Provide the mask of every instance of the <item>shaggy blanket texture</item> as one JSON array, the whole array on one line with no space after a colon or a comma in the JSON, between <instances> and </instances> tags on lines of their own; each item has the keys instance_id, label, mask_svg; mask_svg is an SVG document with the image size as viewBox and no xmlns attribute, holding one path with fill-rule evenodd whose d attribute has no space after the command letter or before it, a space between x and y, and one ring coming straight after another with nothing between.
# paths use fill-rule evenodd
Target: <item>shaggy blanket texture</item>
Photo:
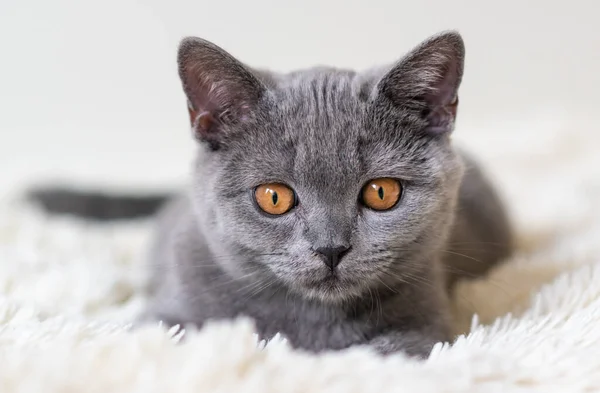
<instances>
[{"instance_id":1,"label":"shaggy blanket texture","mask_svg":"<svg viewBox=\"0 0 600 393\"><path fill-rule=\"evenodd\" d=\"M505 392L520 391L559 392L600 390L600 135L597 122L542 116L533 121L491 126L483 130L456 130L456 141L478 156L494 179L510 209L517 233L518 250L514 257L482 279L461 283L453 299L457 337L454 343L439 343L427 361L410 360L401 354L384 359L363 348L314 356L289 349L282 337L267 343L257 343L250 320L211 324L200 331L187 329L185 341L158 325L133 331L128 325L144 305L144 254L151 230L151 220L111 224L94 224L62 217L48 217L18 197L25 185L5 187L0 200L0 393L27 392L221 392L225 393L312 392Z\"/></svg>"}]
</instances>

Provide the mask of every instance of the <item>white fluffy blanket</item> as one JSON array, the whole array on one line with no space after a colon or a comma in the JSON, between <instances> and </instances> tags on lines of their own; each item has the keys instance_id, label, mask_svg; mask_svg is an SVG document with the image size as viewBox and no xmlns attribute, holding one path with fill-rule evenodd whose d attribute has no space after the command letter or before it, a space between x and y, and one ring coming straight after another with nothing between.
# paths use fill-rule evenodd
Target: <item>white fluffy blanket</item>
<instances>
[{"instance_id":1,"label":"white fluffy blanket","mask_svg":"<svg viewBox=\"0 0 600 393\"><path fill-rule=\"evenodd\" d=\"M458 130L456 138L482 159L491 175L495 178L510 208L518 233L518 253L488 277L461 285L453 302L457 319L457 333L463 333L453 344L439 344L427 361L417 362L399 355L384 359L363 349L313 356L290 350L280 338L265 346L257 344L250 321L210 325L201 331L187 331L184 344L158 326L130 332L127 324L143 306L144 248L149 236L149 221L110 225L97 225L61 218L49 218L18 200L18 188L0 197L0 392L222 392L227 393L266 392L403 392L594 391L600 388L600 126L584 119L541 116L534 121L486 127L482 130Z\"/></svg>"}]
</instances>

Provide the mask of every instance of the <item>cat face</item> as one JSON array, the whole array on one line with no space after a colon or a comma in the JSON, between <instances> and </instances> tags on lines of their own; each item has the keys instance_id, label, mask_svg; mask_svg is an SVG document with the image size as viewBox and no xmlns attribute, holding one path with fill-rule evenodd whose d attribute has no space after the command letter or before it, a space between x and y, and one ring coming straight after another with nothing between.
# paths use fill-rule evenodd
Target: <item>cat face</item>
<instances>
[{"instance_id":1,"label":"cat face","mask_svg":"<svg viewBox=\"0 0 600 393\"><path fill-rule=\"evenodd\" d=\"M342 70L319 68L281 75L252 71L212 44L194 39L185 41L180 52L180 71L189 100L190 117L194 134L200 142L194 177L194 202L201 228L209 239L215 252L227 256L218 259L231 274L282 284L301 295L330 302L338 302L362 295L377 287L392 288L396 283L410 281L419 270L430 268L435 252L443 242L449 225L463 168L448 141L456 111L456 94L462 73L462 41L454 32L427 41L386 72L356 73Z\"/></svg>"}]
</instances>

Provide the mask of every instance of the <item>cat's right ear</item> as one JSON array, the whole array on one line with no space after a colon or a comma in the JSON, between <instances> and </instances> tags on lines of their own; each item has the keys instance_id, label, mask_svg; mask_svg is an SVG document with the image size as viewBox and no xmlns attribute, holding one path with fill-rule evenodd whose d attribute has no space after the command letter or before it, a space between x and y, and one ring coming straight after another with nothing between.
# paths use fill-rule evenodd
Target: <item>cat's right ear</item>
<instances>
[{"instance_id":1,"label":"cat's right ear","mask_svg":"<svg viewBox=\"0 0 600 393\"><path fill-rule=\"evenodd\" d=\"M245 121L250 116L266 89L262 83L240 62L224 50L205 40L193 37L188 37L181 41L178 52L178 61L179 73L185 94L188 100L188 107L191 125L197 140L208 142L213 146L218 146L224 132L228 126Z\"/></svg>"}]
</instances>

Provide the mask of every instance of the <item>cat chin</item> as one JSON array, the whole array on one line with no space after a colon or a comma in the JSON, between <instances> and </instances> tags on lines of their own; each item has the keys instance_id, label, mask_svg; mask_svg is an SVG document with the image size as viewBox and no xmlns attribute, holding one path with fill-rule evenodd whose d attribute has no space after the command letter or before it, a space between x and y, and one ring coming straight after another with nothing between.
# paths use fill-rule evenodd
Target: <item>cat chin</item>
<instances>
[{"instance_id":1,"label":"cat chin","mask_svg":"<svg viewBox=\"0 0 600 393\"><path fill-rule=\"evenodd\" d=\"M292 288L292 290L307 299L329 304L343 304L349 302L362 296L365 290L364 286L363 286L358 283L353 283L333 278L327 278L316 282L312 282L301 285L295 284Z\"/></svg>"}]
</instances>

